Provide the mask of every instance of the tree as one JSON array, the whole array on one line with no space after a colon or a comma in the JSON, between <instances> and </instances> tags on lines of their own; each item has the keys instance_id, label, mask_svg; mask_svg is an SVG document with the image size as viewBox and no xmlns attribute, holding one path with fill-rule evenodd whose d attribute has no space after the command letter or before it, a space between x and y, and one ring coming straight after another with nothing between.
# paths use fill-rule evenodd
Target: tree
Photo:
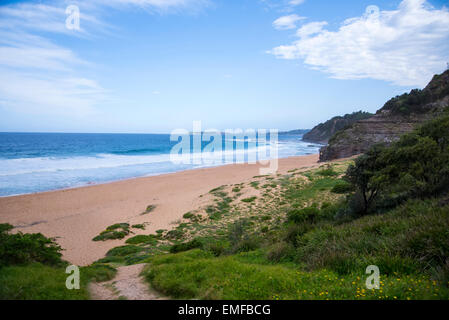
<instances>
[{"instance_id":1,"label":"tree","mask_svg":"<svg viewBox=\"0 0 449 320\"><path fill-rule=\"evenodd\" d=\"M378 196L385 181L383 177L378 175L382 167L379 160L379 157L385 148L381 145L376 145L370 149L367 153L357 158L354 165L350 165L347 170L345 178L347 181L354 185L356 189L356 193L355 197L360 196L362 199L362 208L358 213L364 215L368 213L372 205Z\"/></svg>"}]
</instances>

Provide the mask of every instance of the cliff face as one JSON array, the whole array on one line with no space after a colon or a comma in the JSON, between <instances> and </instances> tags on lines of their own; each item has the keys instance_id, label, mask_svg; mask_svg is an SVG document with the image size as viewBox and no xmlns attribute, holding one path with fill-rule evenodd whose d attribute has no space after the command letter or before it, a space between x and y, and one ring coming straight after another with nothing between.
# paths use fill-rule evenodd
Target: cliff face
<instances>
[{"instance_id":1,"label":"cliff face","mask_svg":"<svg viewBox=\"0 0 449 320\"><path fill-rule=\"evenodd\" d=\"M320 161L327 161L340 158L348 157L365 152L373 145L379 143L384 143L389 144L398 140L402 134L410 132L418 125L439 115L443 110L449 106L449 69L442 74L434 76L431 82L422 90L413 90L409 93L398 96L390 100L373 116L367 119L358 121L346 128L336 133L328 142L328 146L321 148L320 153Z\"/></svg>"},{"instance_id":2,"label":"cliff face","mask_svg":"<svg viewBox=\"0 0 449 320\"><path fill-rule=\"evenodd\" d=\"M347 114L342 117L338 116L316 126L310 131L303 136L303 141L323 144L327 144L329 140L336 132L345 128L349 126L359 120L370 118L373 114L366 112L359 111L351 114Z\"/></svg>"}]
</instances>

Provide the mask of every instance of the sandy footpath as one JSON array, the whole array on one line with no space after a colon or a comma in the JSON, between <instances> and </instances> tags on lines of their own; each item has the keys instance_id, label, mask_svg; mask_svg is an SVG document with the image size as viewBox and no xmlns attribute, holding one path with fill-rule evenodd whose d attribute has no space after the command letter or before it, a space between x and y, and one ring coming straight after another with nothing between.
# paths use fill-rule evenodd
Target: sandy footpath
<instances>
[{"instance_id":1,"label":"sandy footpath","mask_svg":"<svg viewBox=\"0 0 449 320\"><path fill-rule=\"evenodd\" d=\"M138 232L148 234L160 229L171 229L174 222L182 217L184 213L196 209L199 205L201 200L200 196L219 186L247 182L259 173L260 165L248 164L235 164L216 167L192 170L150 177L138 178L78 188L18 196L0 198L0 223L9 223L15 226L17 230L27 233L40 232L49 237L57 237L57 242L62 246L64 258L74 264L87 265L104 256L109 249L123 244L124 240L115 240L95 242L91 240L108 226L115 223L126 222L131 224L148 223L146 230ZM285 173L291 169L318 166L318 154L288 158L279 160L279 173ZM145 215L140 215L151 204L157 206L155 210Z\"/></svg>"}]
</instances>

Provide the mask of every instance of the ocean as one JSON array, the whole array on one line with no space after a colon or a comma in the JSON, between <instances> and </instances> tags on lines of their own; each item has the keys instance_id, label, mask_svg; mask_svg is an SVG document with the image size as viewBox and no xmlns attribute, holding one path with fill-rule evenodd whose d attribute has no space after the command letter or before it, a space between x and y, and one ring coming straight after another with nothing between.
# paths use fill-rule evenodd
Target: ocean
<instances>
[{"instance_id":1,"label":"ocean","mask_svg":"<svg viewBox=\"0 0 449 320\"><path fill-rule=\"evenodd\" d=\"M220 157L218 162L216 156L211 156L215 161L204 161L200 163L173 163L170 158L170 151L179 141L170 141L170 134L94 134L48 133L0 133L0 197L47 191L115 181L130 178L147 176L236 162L242 162L243 158ZM271 155L261 156L271 144L276 143L278 150L278 158L318 153L320 145L308 143L301 141L303 135L279 134L277 142L271 141L264 143L241 143L233 142L236 155L240 153L246 161L252 152L256 152L260 158L268 159ZM223 146L226 138L223 134ZM203 142L203 148L209 143ZM189 152L193 152L193 146Z\"/></svg>"}]
</instances>

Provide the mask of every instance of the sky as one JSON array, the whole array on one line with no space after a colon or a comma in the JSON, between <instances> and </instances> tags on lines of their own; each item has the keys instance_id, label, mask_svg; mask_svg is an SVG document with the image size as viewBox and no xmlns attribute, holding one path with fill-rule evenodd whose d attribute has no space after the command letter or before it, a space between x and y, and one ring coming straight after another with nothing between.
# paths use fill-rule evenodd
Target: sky
<instances>
[{"instance_id":1,"label":"sky","mask_svg":"<svg viewBox=\"0 0 449 320\"><path fill-rule=\"evenodd\" d=\"M179 128L192 130L192 121L201 120L203 129L249 128L286 130L312 127L334 116L361 110L375 112L390 98L416 88L423 88L435 74L444 72L449 61L449 2L440 0L359 0L355 1L293 0L101 0L79 1L51 0L47 1L0 1L0 131L45 132L166 133ZM76 24L76 10L79 10L79 29Z\"/></svg>"}]
</instances>

